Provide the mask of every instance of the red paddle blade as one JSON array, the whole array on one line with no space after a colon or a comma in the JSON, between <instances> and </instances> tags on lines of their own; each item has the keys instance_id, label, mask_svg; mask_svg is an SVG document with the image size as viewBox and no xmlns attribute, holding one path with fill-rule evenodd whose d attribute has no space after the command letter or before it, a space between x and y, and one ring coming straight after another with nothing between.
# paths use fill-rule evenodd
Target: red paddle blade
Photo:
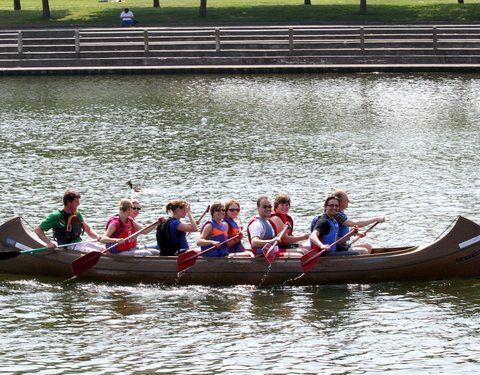
<instances>
[{"instance_id":1,"label":"red paddle blade","mask_svg":"<svg viewBox=\"0 0 480 375\"><path fill-rule=\"evenodd\" d=\"M72 267L73 273L76 277L91 268L97 263L101 256L102 256L103 252L99 251L92 251L78 258L74 261L72 263Z\"/></svg>"},{"instance_id":2,"label":"red paddle blade","mask_svg":"<svg viewBox=\"0 0 480 375\"><path fill-rule=\"evenodd\" d=\"M325 251L326 250L320 251L320 252L316 250L312 250L302 256L301 259L302 272L306 273L308 272L318 263L320 255L322 255Z\"/></svg>"},{"instance_id":3,"label":"red paddle blade","mask_svg":"<svg viewBox=\"0 0 480 375\"><path fill-rule=\"evenodd\" d=\"M179 255L178 254L177 261L177 268L178 272L181 272L187 269L195 264L196 260L199 255L195 250L191 250L186 252Z\"/></svg>"},{"instance_id":4,"label":"red paddle blade","mask_svg":"<svg viewBox=\"0 0 480 375\"><path fill-rule=\"evenodd\" d=\"M277 253L275 250L275 247L271 244L266 244L262 249L262 251L265 257L270 264L274 261Z\"/></svg>"}]
</instances>

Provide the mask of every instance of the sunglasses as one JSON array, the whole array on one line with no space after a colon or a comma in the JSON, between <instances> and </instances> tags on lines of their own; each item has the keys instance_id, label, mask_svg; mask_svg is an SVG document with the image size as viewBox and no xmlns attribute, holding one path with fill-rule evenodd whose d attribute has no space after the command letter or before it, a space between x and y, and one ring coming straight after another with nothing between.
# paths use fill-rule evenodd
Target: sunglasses
<instances>
[{"instance_id":1,"label":"sunglasses","mask_svg":"<svg viewBox=\"0 0 480 375\"><path fill-rule=\"evenodd\" d=\"M237 212L241 211L240 210L240 209L233 208L229 208L228 211Z\"/></svg>"},{"instance_id":2,"label":"sunglasses","mask_svg":"<svg viewBox=\"0 0 480 375\"><path fill-rule=\"evenodd\" d=\"M271 209L272 207L272 205L263 205L262 207L265 209Z\"/></svg>"},{"instance_id":3,"label":"sunglasses","mask_svg":"<svg viewBox=\"0 0 480 375\"><path fill-rule=\"evenodd\" d=\"M141 209L141 207L132 207L133 210L137 210L140 211Z\"/></svg>"},{"instance_id":4,"label":"sunglasses","mask_svg":"<svg viewBox=\"0 0 480 375\"><path fill-rule=\"evenodd\" d=\"M217 209L213 212L225 212L225 209Z\"/></svg>"}]
</instances>

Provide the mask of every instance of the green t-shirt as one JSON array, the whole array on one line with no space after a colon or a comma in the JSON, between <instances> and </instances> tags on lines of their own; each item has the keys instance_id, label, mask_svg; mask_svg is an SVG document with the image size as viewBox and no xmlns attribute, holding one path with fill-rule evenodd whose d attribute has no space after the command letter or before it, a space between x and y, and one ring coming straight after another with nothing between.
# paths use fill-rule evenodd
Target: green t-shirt
<instances>
[{"instance_id":1,"label":"green t-shirt","mask_svg":"<svg viewBox=\"0 0 480 375\"><path fill-rule=\"evenodd\" d=\"M47 216L38 226L45 232L51 229L66 229L67 224L61 210L56 210ZM78 210L76 211L78 220L83 223L84 221L83 215ZM81 237L72 241L70 242L81 242Z\"/></svg>"}]
</instances>

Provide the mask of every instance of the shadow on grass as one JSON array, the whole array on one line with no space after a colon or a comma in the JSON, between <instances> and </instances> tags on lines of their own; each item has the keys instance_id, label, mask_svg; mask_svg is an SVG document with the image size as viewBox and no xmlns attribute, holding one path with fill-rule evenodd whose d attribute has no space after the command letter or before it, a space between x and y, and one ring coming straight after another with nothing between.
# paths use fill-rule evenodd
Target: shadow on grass
<instances>
[{"instance_id":1,"label":"shadow on grass","mask_svg":"<svg viewBox=\"0 0 480 375\"><path fill-rule=\"evenodd\" d=\"M207 18L199 18L199 7L175 7L159 8L147 7L134 9L136 19L140 22L138 26L193 25L254 24L327 24L350 23L362 24L375 23L434 23L451 22L466 23L471 22L478 23L479 19L476 15L480 14L480 4L459 4L451 2L453 4L423 5L414 3L410 6L387 5L381 4L369 5L367 14L360 14L358 5L343 4L335 5L314 5L310 6L296 5L228 7L213 7L207 9ZM4 10L0 11L0 16L3 28L28 27L104 26L109 27L119 27L119 9L97 10L74 19L66 8L65 10L51 10L51 19L43 19L40 11L29 10L23 11Z\"/></svg>"}]
</instances>

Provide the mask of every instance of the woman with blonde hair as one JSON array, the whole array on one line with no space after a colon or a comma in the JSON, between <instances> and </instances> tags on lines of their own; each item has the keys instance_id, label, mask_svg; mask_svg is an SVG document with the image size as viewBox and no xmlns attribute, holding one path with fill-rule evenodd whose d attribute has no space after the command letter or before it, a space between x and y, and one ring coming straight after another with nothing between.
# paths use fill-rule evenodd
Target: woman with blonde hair
<instances>
[{"instance_id":1,"label":"woman with blonde hair","mask_svg":"<svg viewBox=\"0 0 480 375\"><path fill-rule=\"evenodd\" d=\"M133 204L131 200L127 199L122 199L119 203L119 212L108 219L106 226L105 234L101 238L101 242L106 244L111 253L125 255L146 256L159 255L159 251L152 248L139 249L137 246L137 238L135 237L128 240L124 240L132 234L140 230L144 227L136 222L132 216L133 208ZM143 234L149 233L155 226L144 230Z\"/></svg>"}]
</instances>

